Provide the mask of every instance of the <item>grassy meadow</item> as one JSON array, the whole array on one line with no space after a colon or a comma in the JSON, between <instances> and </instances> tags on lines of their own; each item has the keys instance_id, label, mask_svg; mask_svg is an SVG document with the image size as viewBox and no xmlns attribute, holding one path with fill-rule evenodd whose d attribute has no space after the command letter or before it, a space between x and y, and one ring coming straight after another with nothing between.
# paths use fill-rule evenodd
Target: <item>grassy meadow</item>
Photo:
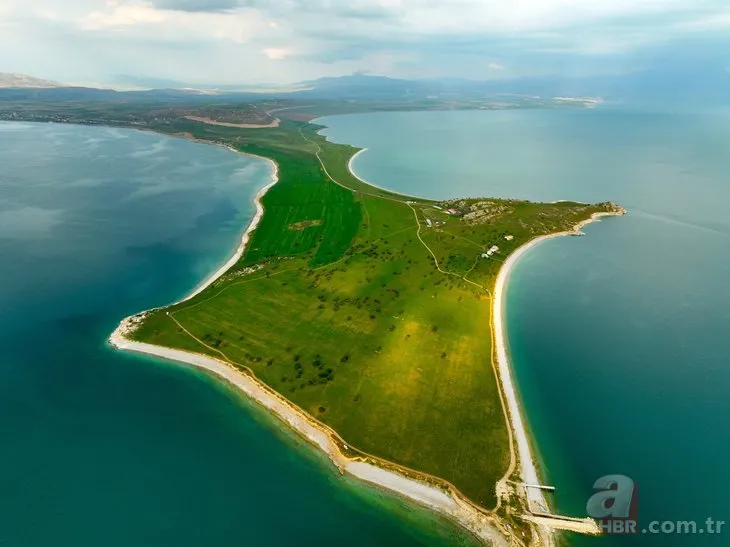
<instances>
[{"instance_id":1,"label":"grassy meadow","mask_svg":"<svg viewBox=\"0 0 730 547\"><path fill-rule=\"evenodd\" d=\"M193 123L182 124L173 131L274 159L279 166L279 181L263 198L265 213L240 262L219 280L192 300L150 314L133 336L138 340L212 355L251 370L258 378L317 419L333 428L354 449L448 481L486 509L495 505L495 483L505 472L509 463L508 431L492 363L491 292L499 267L510 252L535 236L568 229L594 212L611 210L612 204L585 205L573 203L542 204L486 198L439 202L404 197L371 187L353 177L346 166L356 148L326 142L311 124L285 121L278 128L245 130ZM500 249L487 258L481 256L496 245Z\"/></svg>"}]
</instances>

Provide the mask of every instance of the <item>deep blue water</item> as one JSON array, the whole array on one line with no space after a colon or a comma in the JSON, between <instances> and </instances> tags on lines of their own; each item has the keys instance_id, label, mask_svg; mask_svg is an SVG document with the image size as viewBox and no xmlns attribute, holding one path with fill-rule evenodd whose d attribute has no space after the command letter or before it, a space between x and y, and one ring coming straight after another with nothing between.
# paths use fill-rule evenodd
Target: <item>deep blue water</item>
<instances>
[{"instance_id":1,"label":"deep blue water","mask_svg":"<svg viewBox=\"0 0 730 547\"><path fill-rule=\"evenodd\" d=\"M509 281L507 296L508 339L521 395L548 481L558 487L554 503L563 513L582 516L595 479L606 474L626 474L638 485L639 531L654 520L696 520L704 528L706 517L730 522L730 467L726 464L730 445L730 301L730 116L725 112L699 114L646 112L605 108L594 110L549 110L389 113L320 119L330 139L369 148L353 162L357 173L383 187L429 197L494 196L545 200L616 201L630 210L627 217L609 219L587 228L588 237L553 239L533 249L518 263ZM571 538L575 545L730 545L730 528L720 535L642 535L595 539Z\"/></svg>"},{"instance_id":2,"label":"deep blue water","mask_svg":"<svg viewBox=\"0 0 730 547\"><path fill-rule=\"evenodd\" d=\"M224 385L181 366L118 352L107 347L106 338L123 316L182 297L219 265L238 244L241 232L253 214L252 197L270 178L270 166L262 160L238 155L219 148L137 131L91 127L0 123L0 494L0 544L4 547L75 547L362 546L447 546L463 543L452 527L423 511L340 478L320 456Z\"/></svg>"}]
</instances>

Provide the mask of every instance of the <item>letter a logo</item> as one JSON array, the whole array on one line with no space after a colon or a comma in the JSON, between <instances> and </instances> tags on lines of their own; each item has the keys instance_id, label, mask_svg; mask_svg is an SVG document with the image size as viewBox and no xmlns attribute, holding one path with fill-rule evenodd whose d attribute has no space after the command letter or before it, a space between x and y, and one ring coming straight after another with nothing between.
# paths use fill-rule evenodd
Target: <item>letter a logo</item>
<instances>
[{"instance_id":1,"label":"letter a logo","mask_svg":"<svg viewBox=\"0 0 730 547\"><path fill-rule=\"evenodd\" d=\"M595 481L593 488L600 491L592 495L589 499L586 505L587 514L592 517L598 519L614 518L621 519L628 519L634 493L634 481L628 477L621 475L607 475Z\"/></svg>"}]
</instances>

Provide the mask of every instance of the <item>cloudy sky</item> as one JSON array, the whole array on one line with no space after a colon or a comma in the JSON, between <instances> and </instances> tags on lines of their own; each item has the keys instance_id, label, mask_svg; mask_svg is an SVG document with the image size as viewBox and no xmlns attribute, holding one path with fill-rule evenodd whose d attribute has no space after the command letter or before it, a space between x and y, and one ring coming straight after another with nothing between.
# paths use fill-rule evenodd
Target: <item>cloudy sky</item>
<instances>
[{"instance_id":1,"label":"cloudy sky","mask_svg":"<svg viewBox=\"0 0 730 547\"><path fill-rule=\"evenodd\" d=\"M566 76L594 74L618 74L676 63L710 63L725 67L730 45L730 0L0 0L0 72L17 72L74 83L111 83L121 74L177 80L201 84L285 83L362 71L400 77L466 77L476 79L503 78L551 74Z\"/></svg>"}]
</instances>

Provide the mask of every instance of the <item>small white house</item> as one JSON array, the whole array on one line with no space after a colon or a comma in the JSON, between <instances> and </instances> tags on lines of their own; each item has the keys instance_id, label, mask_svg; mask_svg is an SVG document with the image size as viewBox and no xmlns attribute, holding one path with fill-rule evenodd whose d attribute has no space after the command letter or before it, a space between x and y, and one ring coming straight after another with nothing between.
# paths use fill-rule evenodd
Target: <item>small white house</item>
<instances>
[{"instance_id":1,"label":"small white house","mask_svg":"<svg viewBox=\"0 0 730 547\"><path fill-rule=\"evenodd\" d=\"M428 226L428 227L432 227L432 223L431 219L428 219L427 217L426 222Z\"/></svg>"},{"instance_id":2,"label":"small white house","mask_svg":"<svg viewBox=\"0 0 730 547\"><path fill-rule=\"evenodd\" d=\"M482 258L488 258L499 251L499 248L496 246L492 246L486 253L482 253Z\"/></svg>"},{"instance_id":3,"label":"small white house","mask_svg":"<svg viewBox=\"0 0 730 547\"><path fill-rule=\"evenodd\" d=\"M514 237L513 235L506 235L504 240L511 241L515 238Z\"/></svg>"},{"instance_id":4,"label":"small white house","mask_svg":"<svg viewBox=\"0 0 730 547\"><path fill-rule=\"evenodd\" d=\"M488 258L499 251L499 248L496 246L492 246L486 253L482 253L481 256L483 258Z\"/></svg>"}]
</instances>

